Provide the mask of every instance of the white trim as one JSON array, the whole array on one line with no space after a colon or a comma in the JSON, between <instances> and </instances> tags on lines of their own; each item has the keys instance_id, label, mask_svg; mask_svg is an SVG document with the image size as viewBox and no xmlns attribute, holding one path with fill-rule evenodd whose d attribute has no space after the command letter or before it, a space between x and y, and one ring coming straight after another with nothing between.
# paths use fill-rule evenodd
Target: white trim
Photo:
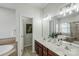
<instances>
[{"instance_id":1,"label":"white trim","mask_svg":"<svg viewBox=\"0 0 79 59\"><path fill-rule=\"evenodd\" d=\"M27 44L29 45L25 45L24 48L30 46L32 46L32 44Z\"/></svg>"},{"instance_id":2,"label":"white trim","mask_svg":"<svg viewBox=\"0 0 79 59\"><path fill-rule=\"evenodd\" d=\"M21 50L20 50L21 48L20 48L20 21L21 21L21 17L27 17L27 16L23 16L19 14L19 17L18 14L16 13L16 19L17 19L17 27L19 27L17 28L17 36L19 36L17 37L17 41L18 41L17 47L18 46L18 56L21 56L22 54L21 54ZM32 44L31 44L32 45L32 50L34 50L33 46L34 44L33 44L33 33L32 33ZM29 17L29 18L32 18L32 24L33 24L33 17ZM31 45L26 45L26 46L24 46L23 48ZM32 27L34 26L32 25ZM33 31L33 29L32 30ZM19 28L19 29L18 28Z\"/></svg>"},{"instance_id":3,"label":"white trim","mask_svg":"<svg viewBox=\"0 0 79 59\"><path fill-rule=\"evenodd\" d=\"M2 55L3 56L8 56L12 54L14 52L16 52L16 49L12 49L12 50Z\"/></svg>"}]
</instances>

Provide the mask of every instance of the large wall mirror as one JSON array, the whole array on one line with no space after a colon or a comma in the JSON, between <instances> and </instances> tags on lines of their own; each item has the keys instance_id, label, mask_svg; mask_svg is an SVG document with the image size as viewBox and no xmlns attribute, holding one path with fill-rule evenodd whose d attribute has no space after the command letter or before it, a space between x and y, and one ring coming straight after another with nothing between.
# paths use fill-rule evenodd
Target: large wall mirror
<instances>
[{"instance_id":1,"label":"large wall mirror","mask_svg":"<svg viewBox=\"0 0 79 59\"><path fill-rule=\"evenodd\" d=\"M67 39L65 39L65 41L68 41L68 42L79 41L79 21L74 21L75 20L75 16L73 20L71 19L71 20L68 18L67 19L54 19L53 17L50 21L49 23L49 34L52 34L52 33L61 33L62 35L67 36ZM77 18L77 19L79 19ZM63 20L65 20L63 21ZM79 16L78 16L79 17ZM70 20L70 21L69 20Z\"/></svg>"}]
</instances>

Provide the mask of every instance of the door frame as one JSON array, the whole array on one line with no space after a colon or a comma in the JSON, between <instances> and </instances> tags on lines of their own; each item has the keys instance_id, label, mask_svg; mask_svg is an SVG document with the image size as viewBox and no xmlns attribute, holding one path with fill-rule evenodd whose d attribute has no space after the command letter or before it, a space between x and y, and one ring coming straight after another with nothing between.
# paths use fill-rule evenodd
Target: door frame
<instances>
[{"instance_id":1,"label":"door frame","mask_svg":"<svg viewBox=\"0 0 79 59\"><path fill-rule=\"evenodd\" d=\"M32 17L23 16L19 16L17 22L18 20L18 26L17 26L19 29L17 29L17 36L18 34L17 40L18 41L17 44L18 56L22 56L23 55L23 51L21 54L21 49L20 44L21 46L20 42L21 36L20 34L20 23L23 19L23 17L31 18ZM34 50L33 46L34 47L33 33L33 17L32 19L32 53ZM24 48L24 47L23 46L23 48ZM19 32L19 33L18 33L18 32Z\"/></svg>"}]
</instances>

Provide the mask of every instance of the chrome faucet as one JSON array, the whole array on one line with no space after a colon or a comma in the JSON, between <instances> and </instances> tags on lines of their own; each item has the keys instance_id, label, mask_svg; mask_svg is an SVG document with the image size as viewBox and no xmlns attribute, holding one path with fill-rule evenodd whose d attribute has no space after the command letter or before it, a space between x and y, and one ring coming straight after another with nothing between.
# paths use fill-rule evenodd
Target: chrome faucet
<instances>
[{"instance_id":1,"label":"chrome faucet","mask_svg":"<svg viewBox=\"0 0 79 59\"><path fill-rule=\"evenodd\" d=\"M69 47L67 46L66 45L65 49L71 51Z\"/></svg>"}]
</instances>

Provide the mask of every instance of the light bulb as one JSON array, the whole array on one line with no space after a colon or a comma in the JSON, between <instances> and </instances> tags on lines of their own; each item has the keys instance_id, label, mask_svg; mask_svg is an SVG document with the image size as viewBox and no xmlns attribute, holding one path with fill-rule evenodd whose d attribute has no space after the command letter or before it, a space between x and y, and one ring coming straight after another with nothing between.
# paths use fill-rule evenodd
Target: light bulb
<instances>
[{"instance_id":1,"label":"light bulb","mask_svg":"<svg viewBox=\"0 0 79 59\"><path fill-rule=\"evenodd\" d=\"M74 4L73 9L76 9L78 7L75 5Z\"/></svg>"},{"instance_id":2,"label":"light bulb","mask_svg":"<svg viewBox=\"0 0 79 59\"><path fill-rule=\"evenodd\" d=\"M61 15L64 13L62 12L58 13Z\"/></svg>"},{"instance_id":3,"label":"light bulb","mask_svg":"<svg viewBox=\"0 0 79 59\"><path fill-rule=\"evenodd\" d=\"M72 14L72 11L69 11L69 14Z\"/></svg>"},{"instance_id":4,"label":"light bulb","mask_svg":"<svg viewBox=\"0 0 79 59\"><path fill-rule=\"evenodd\" d=\"M64 16L66 16L65 12L63 15Z\"/></svg>"},{"instance_id":5,"label":"light bulb","mask_svg":"<svg viewBox=\"0 0 79 59\"><path fill-rule=\"evenodd\" d=\"M79 8L76 8L77 13L79 10Z\"/></svg>"}]
</instances>

